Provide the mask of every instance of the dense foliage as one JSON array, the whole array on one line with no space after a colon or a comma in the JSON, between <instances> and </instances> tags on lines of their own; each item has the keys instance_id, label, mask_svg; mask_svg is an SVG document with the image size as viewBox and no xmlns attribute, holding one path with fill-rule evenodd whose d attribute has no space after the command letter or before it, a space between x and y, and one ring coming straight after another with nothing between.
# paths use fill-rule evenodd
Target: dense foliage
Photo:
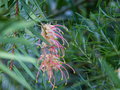
<instances>
[{"instance_id":1,"label":"dense foliage","mask_svg":"<svg viewBox=\"0 0 120 90\"><path fill-rule=\"evenodd\" d=\"M24 90L28 89L35 90L51 90L52 87L48 80L47 74L43 74L41 70L38 78L38 82L36 82L36 76L39 69L39 63L38 59L42 52L41 47L37 45L39 39L40 40L49 44L41 34L41 23L45 24L49 23L53 24L63 25L67 27L69 31L65 31L62 27L64 35L69 44L68 48L66 44L65 54L66 53L64 58L67 63L75 69L75 75L69 67L64 66L68 71L70 75L67 85L65 85L65 81L60 79L61 76L60 71L55 72L56 84L58 90L100 90L107 90L120 89L120 81L118 75L120 64L120 22L120 0L0 0L0 90Z\"/></svg>"}]
</instances>

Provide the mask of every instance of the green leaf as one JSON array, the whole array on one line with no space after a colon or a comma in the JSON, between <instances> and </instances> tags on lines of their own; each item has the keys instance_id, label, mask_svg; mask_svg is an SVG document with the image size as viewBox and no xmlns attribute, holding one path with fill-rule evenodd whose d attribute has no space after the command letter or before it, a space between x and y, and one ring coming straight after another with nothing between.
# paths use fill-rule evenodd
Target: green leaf
<instances>
[{"instance_id":1,"label":"green leaf","mask_svg":"<svg viewBox=\"0 0 120 90\"><path fill-rule=\"evenodd\" d=\"M12 24L5 26L3 26L5 27L0 30L5 30L1 33L4 35L9 34L12 32L14 32L25 28L33 26L35 23L32 21L27 22L29 21L20 21L22 20L19 21L11 22Z\"/></svg>"},{"instance_id":2,"label":"green leaf","mask_svg":"<svg viewBox=\"0 0 120 90\"><path fill-rule=\"evenodd\" d=\"M37 8L39 12L39 13L42 17L42 18L46 20L46 16L45 18L44 14L41 9L39 0L32 0L35 6L37 6Z\"/></svg>"},{"instance_id":3,"label":"green leaf","mask_svg":"<svg viewBox=\"0 0 120 90\"><path fill-rule=\"evenodd\" d=\"M26 88L31 90L31 86L21 77L16 74L12 71L9 70L11 69L9 69L4 65L1 63L0 64L0 69L4 72L6 73L14 79L21 84L26 87Z\"/></svg>"},{"instance_id":4,"label":"green leaf","mask_svg":"<svg viewBox=\"0 0 120 90\"><path fill-rule=\"evenodd\" d=\"M31 78L35 80L35 78L31 71L30 70L24 63L20 61L19 64L20 62L20 64L28 74Z\"/></svg>"},{"instance_id":5,"label":"green leaf","mask_svg":"<svg viewBox=\"0 0 120 90\"><path fill-rule=\"evenodd\" d=\"M39 21L38 17L34 14L34 10L29 7L30 6L26 4L24 0L19 1L21 2L24 9L28 15L31 19L37 21L38 22Z\"/></svg>"},{"instance_id":6,"label":"green leaf","mask_svg":"<svg viewBox=\"0 0 120 90\"><path fill-rule=\"evenodd\" d=\"M98 0L97 5L97 7L100 6L100 5L102 1L103 0Z\"/></svg>"},{"instance_id":7,"label":"green leaf","mask_svg":"<svg viewBox=\"0 0 120 90\"><path fill-rule=\"evenodd\" d=\"M120 88L120 81L117 75L111 66L107 64L107 63L104 59L100 59L100 60L102 67L102 71L106 74L107 74L110 80L112 80L113 83L116 88Z\"/></svg>"},{"instance_id":8,"label":"green leaf","mask_svg":"<svg viewBox=\"0 0 120 90\"><path fill-rule=\"evenodd\" d=\"M0 51L0 58L13 60L27 62L32 63L36 63L36 59L33 58L29 56L26 56L18 54L12 54Z\"/></svg>"},{"instance_id":9,"label":"green leaf","mask_svg":"<svg viewBox=\"0 0 120 90\"><path fill-rule=\"evenodd\" d=\"M23 38L19 38L15 37L14 38L10 37L0 37L0 43L4 43L15 44L19 44L29 46L33 45L31 43L31 42Z\"/></svg>"}]
</instances>

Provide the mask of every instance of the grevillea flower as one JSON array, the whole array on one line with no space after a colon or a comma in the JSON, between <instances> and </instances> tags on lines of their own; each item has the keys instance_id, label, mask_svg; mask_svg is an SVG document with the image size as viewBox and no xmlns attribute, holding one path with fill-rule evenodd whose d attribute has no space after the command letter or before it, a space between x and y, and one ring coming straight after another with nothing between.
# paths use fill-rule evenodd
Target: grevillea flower
<instances>
[{"instance_id":1,"label":"grevillea flower","mask_svg":"<svg viewBox=\"0 0 120 90\"><path fill-rule=\"evenodd\" d=\"M39 74L39 72L40 70L47 73L49 82L50 82L54 90L55 86L55 83L56 79L55 81L54 71L60 71L61 73L61 80L63 80L63 77L66 81L66 85L67 83L67 79L69 78L69 74L67 70L63 65L65 65L72 69L74 73L75 73L74 69L69 65L64 62L60 61L60 59L64 59L63 60L65 59L63 58L65 54L63 53L65 53L64 50L65 49L64 45L65 43L69 45L65 38L64 38L62 34L63 34L62 30L59 28L57 27L62 27L66 29L67 31L67 28L65 26L59 25L44 24L43 23L41 28L42 30L41 35L51 44L49 45L44 42L42 42L41 46L40 44L42 53L38 60L42 61L41 62L41 64L39 68L39 71L38 71L36 79L38 78ZM61 44L59 40L63 41L62 42L62 44Z\"/></svg>"},{"instance_id":2,"label":"grevillea flower","mask_svg":"<svg viewBox=\"0 0 120 90\"><path fill-rule=\"evenodd\" d=\"M58 69L61 73L61 80L65 79L66 81L65 85L66 83L67 85L67 79L69 79L69 74L67 70L63 65L65 65L72 69L74 73L75 73L74 69L69 65L59 60L60 59L59 56L58 56L51 54L46 54L48 55L43 56L45 55L42 55L41 60L43 60L41 64L39 69L43 71L43 72L47 72L49 82L50 82L54 89L55 87L55 77L53 71L58 71ZM66 72L66 74L65 74L63 70L67 71ZM37 76L38 78L39 73L38 71Z\"/></svg>"},{"instance_id":3,"label":"grevillea flower","mask_svg":"<svg viewBox=\"0 0 120 90\"><path fill-rule=\"evenodd\" d=\"M62 51L62 56L64 56L64 49L65 49L64 45L66 42L68 46L69 45L65 38L64 38L62 34L63 34L62 30L57 27L61 27L65 29L66 30L68 29L64 26L60 25L55 25L45 24L43 25L42 26L42 30L41 35L50 43L52 47L51 46L50 51L55 51L55 49L58 49L61 53ZM63 43L62 44L57 40L60 39L61 39ZM48 46L44 44L44 45L41 46Z\"/></svg>"}]
</instances>

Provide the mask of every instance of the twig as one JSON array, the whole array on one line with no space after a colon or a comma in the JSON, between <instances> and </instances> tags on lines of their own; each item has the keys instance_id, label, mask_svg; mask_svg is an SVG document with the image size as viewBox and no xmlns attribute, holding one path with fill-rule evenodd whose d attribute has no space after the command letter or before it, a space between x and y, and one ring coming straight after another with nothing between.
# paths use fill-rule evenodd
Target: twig
<instances>
[{"instance_id":1,"label":"twig","mask_svg":"<svg viewBox=\"0 0 120 90\"><path fill-rule=\"evenodd\" d=\"M10 62L9 69L12 70L13 68L13 64L14 66L13 61L12 59ZM12 50L12 54L14 54L14 46L13 44Z\"/></svg>"},{"instance_id":2,"label":"twig","mask_svg":"<svg viewBox=\"0 0 120 90\"><path fill-rule=\"evenodd\" d=\"M16 5L15 16L18 16L19 14L19 9L18 0L16 0ZM13 69L13 64L14 66L13 62L14 63L12 59L9 66L10 71L11 70ZM14 43L12 49L12 54L14 54L15 49L16 45ZM14 37L16 37L16 31L14 34Z\"/></svg>"},{"instance_id":3,"label":"twig","mask_svg":"<svg viewBox=\"0 0 120 90\"><path fill-rule=\"evenodd\" d=\"M18 16L19 12L18 0L16 0L16 14L14 15Z\"/></svg>"}]
</instances>

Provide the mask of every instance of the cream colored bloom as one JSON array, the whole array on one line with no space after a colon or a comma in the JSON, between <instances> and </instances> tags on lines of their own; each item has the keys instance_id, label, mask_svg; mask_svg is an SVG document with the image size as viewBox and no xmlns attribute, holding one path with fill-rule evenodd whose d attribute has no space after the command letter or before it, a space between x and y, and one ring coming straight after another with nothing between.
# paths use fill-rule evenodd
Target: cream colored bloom
<instances>
[{"instance_id":1,"label":"cream colored bloom","mask_svg":"<svg viewBox=\"0 0 120 90\"><path fill-rule=\"evenodd\" d=\"M57 27L62 27L66 29L64 26L60 25L59 25L43 24L42 25L41 30L42 28L41 35L51 44L49 45L48 45L44 42L42 42L41 46L40 44L42 51L41 49L42 53L38 60L42 61L41 62L39 70L37 74L37 79L38 77L40 69L42 71L43 71L44 74L46 72L48 76L48 79L51 84L54 90L55 86L55 83L56 79L55 81L54 71L60 71L61 73L61 80L65 79L67 84L67 79L69 78L69 74L67 70L63 65L65 65L71 68L75 74L75 72L74 69L69 65L59 60L64 57L65 53L64 55L64 49L65 49L64 45L65 43L69 44L68 43L65 38L64 38L62 34L63 34L62 30L59 28ZM62 43L62 45L59 40L61 39Z\"/></svg>"}]
</instances>

